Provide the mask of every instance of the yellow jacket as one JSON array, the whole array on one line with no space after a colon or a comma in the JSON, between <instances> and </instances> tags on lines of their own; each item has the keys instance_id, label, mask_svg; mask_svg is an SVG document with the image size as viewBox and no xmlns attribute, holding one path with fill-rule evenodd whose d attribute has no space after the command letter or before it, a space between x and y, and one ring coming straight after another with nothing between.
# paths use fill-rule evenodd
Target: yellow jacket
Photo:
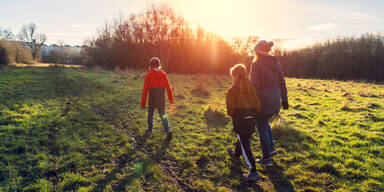
<instances>
[{"instance_id":1,"label":"yellow jacket","mask_svg":"<svg viewBox=\"0 0 384 192\"><path fill-rule=\"evenodd\" d=\"M232 117L234 113L237 109L246 108L252 108L256 109L257 112L260 112L260 101L258 96L255 90L248 79L246 79L248 78L242 79L235 83L228 89L226 97L227 113L228 115Z\"/></svg>"}]
</instances>

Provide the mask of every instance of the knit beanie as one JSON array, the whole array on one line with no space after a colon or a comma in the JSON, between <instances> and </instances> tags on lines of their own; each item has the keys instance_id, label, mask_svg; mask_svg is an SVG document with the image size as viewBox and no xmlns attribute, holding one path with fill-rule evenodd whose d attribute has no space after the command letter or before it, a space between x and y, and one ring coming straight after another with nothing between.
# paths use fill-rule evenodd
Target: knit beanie
<instances>
[{"instance_id":1,"label":"knit beanie","mask_svg":"<svg viewBox=\"0 0 384 192\"><path fill-rule=\"evenodd\" d=\"M255 47L254 50L256 53L264 55L268 55L269 51L271 51L271 49L274 44L272 41L268 42L264 40L262 40L258 42Z\"/></svg>"},{"instance_id":2,"label":"knit beanie","mask_svg":"<svg viewBox=\"0 0 384 192\"><path fill-rule=\"evenodd\" d=\"M159 58L157 57L152 57L149 61L149 66L152 68L161 68L161 63Z\"/></svg>"}]
</instances>

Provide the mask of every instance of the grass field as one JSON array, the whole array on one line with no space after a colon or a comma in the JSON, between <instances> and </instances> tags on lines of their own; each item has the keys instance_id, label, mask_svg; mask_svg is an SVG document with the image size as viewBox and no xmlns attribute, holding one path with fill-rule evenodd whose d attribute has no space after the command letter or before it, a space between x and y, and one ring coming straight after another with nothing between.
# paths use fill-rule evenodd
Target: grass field
<instances>
[{"instance_id":1,"label":"grass field","mask_svg":"<svg viewBox=\"0 0 384 192\"><path fill-rule=\"evenodd\" d=\"M203 191L384 191L384 85L326 80L287 79L288 92L291 108L275 118L272 124L278 154L274 157L275 167L269 168L256 165L264 180L251 185L245 185L241 176L248 171L244 162L241 168L232 164L226 152L227 147L232 147L236 139L231 126L231 121L225 114L225 93L230 83L229 76L187 75L169 75L177 104L174 110L167 113L175 136L171 141L167 141L157 114L155 120L154 134L147 136L143 133L146 128L146 111L140 109L139 105L143 80L143 74L125 71L107 72L97 70L93 71L84 71L79 68L63 68L57 67L37 68L20 68L12 67L0 72L0 191ZM251 143L255 157L261 157L261 151L256 133Z\"/></svg>"}]
</instances>

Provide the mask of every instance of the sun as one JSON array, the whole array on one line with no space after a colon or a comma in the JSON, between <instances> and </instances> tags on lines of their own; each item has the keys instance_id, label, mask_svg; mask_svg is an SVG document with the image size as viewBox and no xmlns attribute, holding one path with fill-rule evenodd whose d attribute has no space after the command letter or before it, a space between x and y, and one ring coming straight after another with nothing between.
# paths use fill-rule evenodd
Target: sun
<instances>
[{"instance_id":1,"label":"sun","mask_svg":"<svg viewBox=\"0 0 384 192\"><path fill-rule=\"evenodd\" d=\"M200 26L207 30L214 32L227 39L237 37L260 36L267 38L275 38L280 35L279 33L286 29L280 26L283 21L282 15L283 11L282 7L284 2L281 0L272 1L262 0L192 0L194 1L186 0L172 0L171 3L177 13L181 14L193 26Z\"/></svg>"},{"instance_id":2,"label":"sun","mask_svg":"<svg viewBox=\"0 0 384 192\"><path fill-rule=\"evenodd\" d=\"M239 30L241 25L246 25L248 18L244 18L241 13L243 4L237 2L239 1L227 0L196 0L192 1L176 1L172 4L175 6L175 11L179 13L189 21L192 26L198 26L202 27L206 30L214 32L225 38L231 38L243 33L244 35L244 30L243 32Z\"/></svg>"}]
</instances>

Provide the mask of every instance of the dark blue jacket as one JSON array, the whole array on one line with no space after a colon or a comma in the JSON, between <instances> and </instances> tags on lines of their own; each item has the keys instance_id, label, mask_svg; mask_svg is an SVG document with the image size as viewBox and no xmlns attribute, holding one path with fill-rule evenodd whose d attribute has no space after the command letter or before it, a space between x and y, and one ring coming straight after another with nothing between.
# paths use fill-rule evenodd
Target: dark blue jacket
<instances>
[{"instance_id":1,"label":"dark blue jacket","mask_svg":"<svg viewBox=\"0 0 384 192\"><path fill-rule=\"evenodd\" d=\"M269 117L276 113L280 112L281 102L288 102L286 85L282 71L281 67L277 60L275 56L259 56L256 62L252 63L251 68L250 77L251 83L254 87L260 99L261 105L261 110L260 114Z\"/></svg>"}]
</instances>

